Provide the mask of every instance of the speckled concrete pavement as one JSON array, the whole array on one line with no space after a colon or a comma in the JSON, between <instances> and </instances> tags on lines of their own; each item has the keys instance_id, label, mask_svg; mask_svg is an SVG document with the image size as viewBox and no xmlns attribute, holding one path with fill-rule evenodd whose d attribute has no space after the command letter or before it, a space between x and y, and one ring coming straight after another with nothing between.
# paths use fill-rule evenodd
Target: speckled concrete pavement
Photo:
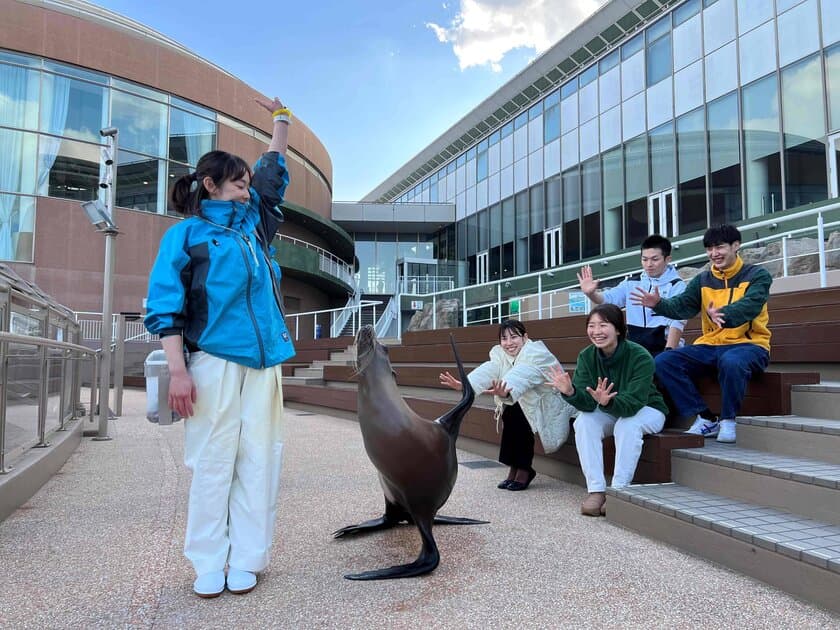
<instances>
[{"instance_id":1,"label":"speckled concrete pavement","mask_svg":"<svg viewBox=\"0 0 840 630\"><path fill-rule=\"evenodd\" d=\"M189 474L182 464L182 426L157 427L144 420L142 392L126 391L125 415L112 423L112 442L96 442L86 439L64 467L34 498L0 525L0 627L5 628L523 628L600 627L803 628L837 627L838 618L756 581L596 519L578 515L583 489L539 475L528 491L516 493L495 489L504 469L460 467L458 484L442 513L490 520L486 525L436 527L435 532L443 560L435 573L421 578L380 582L350 582L342 574L413 561L419 549L419 536L411 526L343 540L331 539L332 530L382 514L383 503L375 474L365 455L357 423L346 420L287 409L285 461L274 560L252 594L201 600L191 593L192 571L181 552ZM460 451L462 463L483 459Z\"/></svg>"}]
</instances>

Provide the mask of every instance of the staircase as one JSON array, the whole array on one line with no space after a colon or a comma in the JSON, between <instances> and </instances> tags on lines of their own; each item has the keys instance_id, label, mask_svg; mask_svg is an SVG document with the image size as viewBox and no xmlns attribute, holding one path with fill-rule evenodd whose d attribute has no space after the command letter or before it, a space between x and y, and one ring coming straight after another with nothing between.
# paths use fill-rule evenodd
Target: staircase
<instances>
[{"instance_id":1,"label":"staircase","mask_svg":"<svg viewBox=\"0 0 840 630\"><path fill-rule=\"evenodd\" d=\"M823 383L819 385L793 385L791 416L739 417L737 445L722 444L707 438L704 448L672 450L672 483L641 485L608 491L608 520L712 560L840 613L840 383Z\"/></svg>"},{"instance_id":2,"label":"staircase","mask_svg":"<svg viewBox=\"0 0 840 630\"><path fill-rule=\"evenodd\" d=\"M355 364L355 345L351 344L346 349L339 351L331 351L329 360L315 360L306 367L295 367L293 376L283 376L283 383L291 385L324 385L323 374L325 365L330 365L351 366Z\"/></svg>"}]
</instances>

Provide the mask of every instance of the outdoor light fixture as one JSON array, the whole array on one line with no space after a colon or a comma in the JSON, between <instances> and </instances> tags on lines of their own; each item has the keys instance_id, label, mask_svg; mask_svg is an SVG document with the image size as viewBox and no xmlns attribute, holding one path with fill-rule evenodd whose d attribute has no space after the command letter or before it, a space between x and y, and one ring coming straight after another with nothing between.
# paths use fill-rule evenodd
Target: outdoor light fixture
<instances>
[{"instance_id":1,"label":"outdoor light fixture","mask_svg":"<svg viewBox=\"0 0 840 630\"><path fill-rule=\"evenodd\" d=\"M97 200L82 202L81 205L91 223L98 231L113 234L119 234L118 228L109 215L103 203L97 199Z\"/></svg>"}]
</instances>

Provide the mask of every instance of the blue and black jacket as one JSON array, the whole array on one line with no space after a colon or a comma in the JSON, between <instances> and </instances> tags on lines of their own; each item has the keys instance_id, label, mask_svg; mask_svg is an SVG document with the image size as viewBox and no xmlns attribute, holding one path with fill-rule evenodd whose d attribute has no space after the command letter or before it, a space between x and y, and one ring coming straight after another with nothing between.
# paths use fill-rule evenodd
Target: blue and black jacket
<instances>
[{"instance_id":1,"label":"blue and black jacket","mask_svg":"<svg viewBox=\"0 0 840 630\"><path fill-rule=\"evenodd\" d=\"M249 202L203 200L200 214L171 226L164 235L151 273L146 308L145 325L149 332L161 336L182 335L185 347L192 351L200 350L223 359L254 368L270 367L290 358L296 354L284 320L279 288L280 268L273 259L274 248L269 245L283 217L279 209L289 178L284 156L276 152L267 152L261 157L254 169Z\"/></svg>"}]
</instances>

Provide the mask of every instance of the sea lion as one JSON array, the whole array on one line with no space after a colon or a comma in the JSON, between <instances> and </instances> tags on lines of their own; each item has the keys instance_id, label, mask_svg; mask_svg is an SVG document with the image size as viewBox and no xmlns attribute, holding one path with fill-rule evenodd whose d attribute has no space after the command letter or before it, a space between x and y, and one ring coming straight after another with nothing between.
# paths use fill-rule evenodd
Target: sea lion
<instances>
[{"instance_id":1,"label":"sea lion","mask_svg":"<svg viewBox=\"0 0 840 630\"><path fill-rule=\"evenodd\" d=\"M474 391L468 380L451 335L450 339L463 386L463 395L459 403L445 415L433 421L422 418L409 408L399 393L387 348L376 340L373 326L361 327L356 339L358 382L358 418L367 454L378 471L385 498L385 512L382 517L342 528L333 533L334 537L391 528L403 521L417 525L422 539L422 549L416 560L412 563L343 576L352 580L368 580L412 577L433 571L439 563L439 552L432 534L432 523L451 524L478 524L488 522L463 518L436 516L437 511L449 498L457 477L456 441L462 420L474 401Z\"/></svg>"}]
</instances>

